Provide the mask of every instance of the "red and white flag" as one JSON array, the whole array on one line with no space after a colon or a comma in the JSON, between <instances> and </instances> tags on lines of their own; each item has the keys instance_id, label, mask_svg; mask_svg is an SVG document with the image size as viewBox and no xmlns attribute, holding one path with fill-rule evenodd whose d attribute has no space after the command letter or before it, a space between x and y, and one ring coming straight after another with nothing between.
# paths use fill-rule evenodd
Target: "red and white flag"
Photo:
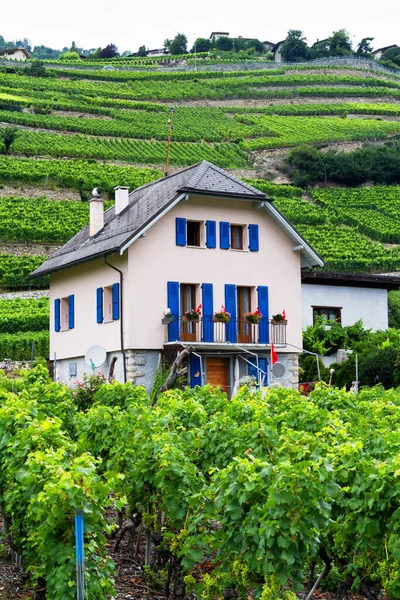
<instances>
[{"instance_id":1,"label":"red and white flag","mask_svg":"<svg viewBox=\"0 0 400 600\"><path fill-rule=\"evenodd\" d=\"M274 344L272 342L271 347L271 364L274 365L278 360L278 356L274 348Z\"/></svg>"}]
</instances>

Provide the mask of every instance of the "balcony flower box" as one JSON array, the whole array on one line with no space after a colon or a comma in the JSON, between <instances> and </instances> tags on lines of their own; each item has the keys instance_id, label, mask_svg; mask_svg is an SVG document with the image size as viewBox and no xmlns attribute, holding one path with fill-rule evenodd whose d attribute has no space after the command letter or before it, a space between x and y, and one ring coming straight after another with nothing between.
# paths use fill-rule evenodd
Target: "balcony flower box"
<instances>
[{"instance_id":1,"label":"balcony flower box","mask_svg":"<svg viewBox=\"0 0 400 600\"><path fill-rule=\"evenodd\" d=\"M192 309L188 311L183 315L182 320L185 322L195 322L199 321L201 314L202 305L199 305L196 309Z\"/></svg>"},{"instance_id":2,"label":"balcony flower box","mask_svg":"<svg viewBox=\"0 0 400 600\"><path fill-rule=\"evenodd\" d=\"M254 324L258 324L263 315L260 311L258 307L257 308L254 312L251 312L245 313L244 318L247 322Z\"/></svg>"},{"instance_id":3,"label":"balcony flower box","mask_svg":"<svg viewBox=\"0 0 400 600\"><path fill-rule=\"evenodd\" d=\"M284 310L282 313L277 313L279 314L272 315L272 318L271 323L274 325L286 325L287 323L286 314Z\"/></svg>"},{"instance_id":4,"label":"balcony flower box","mask_svg":"<svg viewBox=\"0 0 400 600\"><path fill-rule=\"evenodd\" d=\"M173 315L168 316L164 316L162 319L162 324L169 324L173 322L174 320L174 319Z\"/></svg>"},{"instance_id":5,"label":"balcony flower box","mask_svg":"<svg viewBox=\"0 0 400 600\"><path fill-rule=\"evenodd\" d=\"M163 312L162 324L168 324L174 321L174 317L171 312L171 310L172 309L168 308Z\"/></svg>"},{"instance_id":6,"label":"balcony flower box","mask_svg":"<svg viewBox=\"0 0 400 600\"><path fill-rule=\"evenodd\" d=\"M213 323L214 322L221 323L229 323L231 317L231 313L227 312L224 306L221 306L221 307L220 311L215 312L212 318Z\"/></svg>"}]
</instances>

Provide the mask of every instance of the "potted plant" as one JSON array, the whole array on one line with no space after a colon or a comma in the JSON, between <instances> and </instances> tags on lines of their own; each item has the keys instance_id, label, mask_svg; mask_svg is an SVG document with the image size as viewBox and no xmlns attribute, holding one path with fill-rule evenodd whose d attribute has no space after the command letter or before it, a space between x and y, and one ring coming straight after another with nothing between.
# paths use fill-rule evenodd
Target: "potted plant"
<instances>
[{"instance_id":1,"label":"potted plant","mask_svg":"<svg viewBox=\"0 0 400 600\"><path fill-rule=\"evenodd\" d=\"M212 318L212 321L215 322L227 323L230 321L231 315L229 312L227 312L225 307L223 306L222 305L220 310L215 312Z\"/></svg>"},{"instance_id":2,"label":"potted plant","mask_svg":"<svg viewBox=\"0 0 400 600\"><path fill-rule=\"evenodd\" d=\"M286 314L284 309L282 312L283 313L278 313L274 315L272 315L272 319L271 321L275 326L275 324L286 325L287 323Z\"/></svg>"},{"instance_id":3,"label":"potted plant","mask_svg":"<svg viewBox=\"0 0 400 600\"><path fill-rule=\"evenodd\" d=\"M170 308L168 308L163 312L162 324L167 324L171 323L174 319Z\"/></svg>"},{"instance_id":4,"label":"potted plant","mask_svg":"<svg viewBox=\"0 0 400 600\"><path fill-rule=\"evenodd\" d=\"M247 322L254 324L258 324L263 315L260 311L258 307L255 311L251 312L245 313L244 317Z\"/></svg>"},{"instance_id":5,"label":"potted plant","mask_svg":"<svg viewBox=\"0 0 400 600\"><path fill-rule=\"evenodd\" d=\"M202 304L201 306L201 304L195 309L191 309L191 310L184 313L183 320L189 322L198 321L201 315Z\"/></svg>"}]
</instances>

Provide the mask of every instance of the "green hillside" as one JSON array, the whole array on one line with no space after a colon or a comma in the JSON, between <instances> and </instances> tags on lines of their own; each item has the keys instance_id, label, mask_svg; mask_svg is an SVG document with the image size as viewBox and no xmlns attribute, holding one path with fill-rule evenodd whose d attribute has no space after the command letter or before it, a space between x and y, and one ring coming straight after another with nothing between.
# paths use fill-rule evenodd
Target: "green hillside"
<instances>
[{"instance_id":1,"label":"green hillside","mask_svg":"<svg viewBox=\"0 0 400 600\"><path fill-rule=\"evenodd\" d=\"M161 176L164 168L170 116L173 120L170 166L174 169L206 159L243 177L264 191L324 258L328 270L386 272L400 269L400 186L377 186L357 188L324 187L305 190L291 186L282 168L282 160L291 148L307 144L319 148L351 151L365 143L382 144L400 137L400 75L389 71L335 64L318 66L312 64L241 70L239 65L230 70L160 70L155 68L128 70L121 61L116 70L103 70L100 64L94 68L55 65L47 68L47 77L30 77L23 69L0 67L0 127L17 127L18 134L8 153L0 155L0 292L29 289L28 273L57 247L74 235L88 220L88 201L92 187L100 187L111 202L114 185L128 185L132 189ZM48 308L31 299L26 323L17 318L18 332L24 332L24 340L18 345L15 331L10 331L7 318L17 310L10 300L0 300L0 355L8 354L29 359L32 340L39 354L46 354L47 342L37 328ZM45 289L49 282L45 279L34 285Z\"/></svg>"}]
</instances>

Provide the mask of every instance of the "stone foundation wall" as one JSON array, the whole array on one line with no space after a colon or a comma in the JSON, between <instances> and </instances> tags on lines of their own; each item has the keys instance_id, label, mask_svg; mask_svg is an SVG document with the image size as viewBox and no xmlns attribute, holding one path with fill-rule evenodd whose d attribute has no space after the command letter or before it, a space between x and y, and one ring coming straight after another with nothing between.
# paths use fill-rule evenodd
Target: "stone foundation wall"
<instances>
[{"instance_id":1,"label":"stone foundation wall","mask_svg":"<svg viewBox=\"0 0 400 600\"><path fill-rule=\"evenodd\" d=\"M283 364L285 368L285 373L282 379L278 379L274 378L273 373L270 374L269 383L270 386L277 386L287 388L291 388L297 390L299 383L299 368L298 353L279 354L279 350L278 349L278 362Z\"/></svg>"},{"instance_id":2,"label":"stone foundation wall","mask_svg":"<svg viewBox=\"0 0 400 600\"><path fill-rule=\"evenodd\" d=\"M154 385L155 374L160 363L161 352L156 350L126 350L125 353L127 380L136 385L144 386L149 393ZM58 360L56 364L56 380L61 383L65 384L69 387L75 387L76 380L82 380L84 374L91 375L93 372L90 366L85 362L85 358L81 356L66 359ZM113 357L117 357L114 370L114 379L120 382L124 382L123 356L121 351L107 353L106 363L95 369L95 373L100 373L108 378L111 362Z\"/></svg>"}]
</instances>

